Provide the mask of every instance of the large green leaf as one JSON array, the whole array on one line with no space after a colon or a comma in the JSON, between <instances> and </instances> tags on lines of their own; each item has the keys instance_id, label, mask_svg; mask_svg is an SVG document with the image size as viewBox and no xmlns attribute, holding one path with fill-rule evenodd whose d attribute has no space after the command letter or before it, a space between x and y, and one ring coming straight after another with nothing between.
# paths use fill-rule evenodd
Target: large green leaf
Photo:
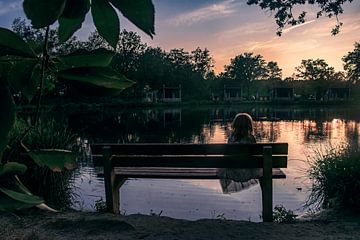
<instances>
[{"instance_id":1,"label":"large green leaf","mask_svg":"<svg viewBox=\"0 0 360 240\"><path fill-rule=\"evenodd\" d=\"M106 67L110 64L115 53L105 49L98 49L91 51L80 49L68 55L64 56L60 56L59 55L58 60L63 64L59 66L59 70L63 70L82 67Z\"/></svg>"},{"instance_id":2,"label":"large green leaf","mask_svg":"<svg viewBox=\"0 0 360 240\"><path fill-rule=\"evenodd\" d=\"M0 80L5 81L3 82L7 82L8 72L10 71L11 67L12 66L10 62L6 60L7 61L1 61L0 59Z\"/></svg>"},{"instance_id":3,"label":"large green leaf","mask_svg":"<svg viewBox=\"0 0 360 240\"><path fill-rule=\"evenodd\" d=\"M8 81L11 86L16 92L20 91L30 102L35 95L40 82L40 68L38 64L37 66L38 60L28 59L30 60L24 60L16 62L10 70L8 74Z\"/></svg>"},{"instance_id":4,"label":"large green leaf","mask_svg":"<svg viewBox=\"0 0 360 240\"><path fill-rule=\"evenodd\" d=\"M0 191L4 194L13 199L19 202L35 206L43 203L45 201L39 197L34 195L30 195L25 193L23 193L8 189L9 188L0 187Z\"/></svg>"},{"instance_id":5,"label":"large green leaf","mask_svg":"<svg viewBox=\"0 0 360 240\"><path fill-rule=\"evenodd\" d=\"M0 179L3 179L9 176L20 174L24 174L25 173L27 169L26 165L14 162L8 162L8 163L1 165L0 166Z\"/></svg>"},{"instance_id":6,"label":"large green leaf","mask_svg":"<svg viewBox=\"0 0 360 240\"><path fill-rule=\"evenodd\" d=\"M49 168L53 171L56 172L60 172L66 169L67 170L72 170L77 167L76 160L76 154L70 151L65 150L51 149L46 149L42 150L36 151L31 151L28 153L30 157L34 160L37 165L41 166L45 166Z\"/></svg>"},{"instance_id":7,"label":"large green leaf","mask_svg":"<svg viewBox=\"0 0 360 240\"><path fill-rule=\"evenodd\" d=\"M28 19L30 19L32 24L34 28L41 28L49 26L53 24L59 18L63 11L65 7L66 0L23 0L23 8L26 15Z\"/></svg>"},{"instance_id":8,"label":"large green leaf","mask_svg":"<svg viewBox=\"0 0 360 240\"><path fill-rule=\"evenodd\" d=\"M154 17L155 13L154 6L151 0L139 0L135 1L127 0L109 0L121 13L138 27L150 36L152 37L155 33L154 26Z\"/></svg>"},{"instance_id":9,"label":"large green leaf","mask_svg":"<svg viewBox=\"0 0 360 240\"><path fill-rule=\"evenodd\" d=\"M91 68L79 68L60 72L58 75L60 81L72 84L76 86L85 87L89 87L85 90L88 90L90 94L105 95L117 95L123 90L133 85L134 83L121 74L118 73L109 68L103 67L93 67Z\"/></svg>"},{"instance_id":10,"label":"large green leaf","mask_svg":"<svg viewBox=\"0 0 360 240\"><path fill-rule=\"evenodd\" d=\"M59 38L60 42L64 42L70 38L78 29L80 29L84 20L86 15L90 8L90 1L88 0L67 0L66 3L65 8L62 14L59 19Z\"/></svg>"},{"instance_id":11,"label":"large green leaf","mask_svg":"<svg viewBox=\"0 0 360 240\"><path fill-rule=\"evenodd\" d=\"M2 193L0 193L0 212L5 212L16 211L25 209L35 206L32 204L28 204L23 202L17 201L10 197Z\"/></svg>"},{"instance_id":12,"label":"large green leaf","mask_svg":"<svg viewBox=\"0 0 360 240\"><path fill-rule=\"evenodd\" d=\"M13 101L9 88L5 85L4 80L0 79L0 162L2 158L2 154L7 145L8 141L8 136L9 132L12 128L15 120L15 105Z\"/></svg>"},{"instance_id":13,"label":"large green leaf","mask_svg":"<svg viewBox=\"0 0 360 240\"><path fill-rule=\"evenodd\" d=\"M115 49L119 40L120 26L119 19L117 14L115 10L107 0L92 0L91 6L91 10L93 18L94 23L100 35Z\"/></svg>"},{"instance_id":14,"label":"large green leaf","mask_svg":"<svg viewBox=\"0 0 360 240\"><path fill-rule=\"evenodd\" d=\"M39 196L34 196L20 181L17 176L13 175L7 177L6 182L1 182L0 193L0 211L8 211L19 210L24 209L43 204L44 200L38 197Z\"/></svg>"},{"instance_id":15,"label":"large green leaf","mask_svg":"<svg viewBox=\"0 0 360 240\"><path fill-rule=\"evenodd\" d=\"M5 28L0 28L0 56L11 55L27 57L36 57L36 55L29 45L26 42L13 32Z\"/></svg>"}]
</instances>

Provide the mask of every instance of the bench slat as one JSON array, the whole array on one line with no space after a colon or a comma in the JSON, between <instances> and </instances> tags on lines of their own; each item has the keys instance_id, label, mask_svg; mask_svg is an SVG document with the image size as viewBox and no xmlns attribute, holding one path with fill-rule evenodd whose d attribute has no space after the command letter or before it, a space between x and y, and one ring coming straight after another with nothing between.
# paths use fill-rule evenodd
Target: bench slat
<instances>
[{"instance_id":1,"label":"bench slat","mask_svg":"<svg viewBox=\"0 0 360 240\"><path fill-rule=\"evenodd\" d=\"M245 144L180 144L144 143L139 143L135 144L97 144L91 145L92 153L95 155L102 155L102 149L105 145L111 147L112 154L133 155L131 154L152 155L166 155L170 154L173 155L206 154L210 155L219 154L223 154L225 153L229 155L240 154L261 155L263 151L263 146L271 146L273 155L274 154L284 155L288 154L288 143L267 143Z\"/></svg>"},{"instance_id":2,"label":"bench slat","mask_svg":"<svg viewBox=\"0 0 360 240\"><path fill-rule=\"evenodd\" d=\"M115 174L125 178L145 178L180 179L219 179L216 168L166 168L147 167L129 168L125 167L119 168L114 168ZM272 172L273 179L282 179L286 178L286 174L282 170L278 168L274 168ZM104 174L99 172L98 176L102 176Z\"/></svg>"},{"instance_id":3,"label":"bench slat","mask_svg":"<svg viewBox=\"0 0 360 240\"><path fill-rule=\"evenodd\" d=\"M172 156L168 155L162 156L153 155L149 156L125 155L116 155L112 157L112 167L168 167L191 168L263 168L263 156L238 156L234 155L230 156L206 155L206 156L199 155L191 156L193 155ZM272 156L273 164L272 162L273 168L287 168L287 156Z\"/></svg>"}]
</instances>

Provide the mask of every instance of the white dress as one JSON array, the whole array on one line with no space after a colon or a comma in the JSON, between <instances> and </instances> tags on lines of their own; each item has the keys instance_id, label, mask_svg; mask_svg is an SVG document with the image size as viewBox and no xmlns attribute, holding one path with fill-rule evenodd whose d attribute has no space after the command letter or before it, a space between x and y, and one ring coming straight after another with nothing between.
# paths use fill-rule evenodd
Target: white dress
<instances>
[{"instance_id":1,"label":"white dress","mask_svg":"<svg viewBox=\"0 0 360 240\"><path fill-rule=\"evenodd\" d=\"M219 176L222 189L223 193L231 193L240 191L248 188L257 184L258 184L258 178L262 176L262 169L247 169L225 168L218 168L217 175ZM253 136L249 137L239 140L235 141L232 135L228 138L228 143L257 143Z\"/></svg>"}]
</instances>

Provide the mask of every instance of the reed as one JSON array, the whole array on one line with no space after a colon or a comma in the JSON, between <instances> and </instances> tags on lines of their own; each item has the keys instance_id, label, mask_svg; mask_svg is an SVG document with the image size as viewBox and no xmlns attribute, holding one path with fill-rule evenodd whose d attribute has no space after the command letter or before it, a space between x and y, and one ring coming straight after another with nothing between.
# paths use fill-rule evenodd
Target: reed
<instances>
[{"instance_id":1,"label":"reed","mask_svg":"<svg viewBox=\"0 0 360 240\"><path fill-rule=\"evenodd\" d=\"M312 181L312 189L309 197L307 203L308 206L312 205L319 206L326 208L348 209L360 211L360 152L358 148L349 145L325 150L325 152L317 151L310 163L309 176Z\"/></svg>"}]
</instances>

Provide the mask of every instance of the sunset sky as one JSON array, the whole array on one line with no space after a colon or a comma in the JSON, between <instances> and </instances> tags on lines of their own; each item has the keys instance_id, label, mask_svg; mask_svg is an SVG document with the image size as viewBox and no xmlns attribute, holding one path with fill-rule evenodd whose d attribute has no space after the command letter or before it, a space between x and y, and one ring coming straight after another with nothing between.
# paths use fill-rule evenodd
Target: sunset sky
<instances>
[{"instance_id":1,"label":"sunset sky","mask_svg":"<svg viewBox=\"0 0 360 240\"><path fill-rule=\"evenodd\" d=\"M343 70L341 57L353 49L355 41L360 41L360 0L356 0L351 4L345 4L345 12L339 18L344 24L339 35L332 37L330 31L336 23L335 19L322 18L316 19L316 7L303 5L300 9L308 12L307 22L302 25L285 29L282 38L276 35L277 26L273 17L270 12L265 12L257 6L248 6L244 0L153 0L156 10L155 30L156 34L153 40L138 30L121 16L120 21L121 27L129 30L138 31L142 38L148 45L165 49L180 48L190 51L198 47L209 49L215 61L215 69L217 73L222 71L224 65L229 63L231 58L244 52L252 52L263 55L266 61L277 61L282 69L285 77L291 75L294 71L294 67L299 65L302 59L315 58L323 58L337 70ZM15 17L24 17L21 6L21 0L0 0L0 26L8 28ZM90 31L95 30L89 13L82 29L76 33L81 39L86 39Z\"/></svg>"}]
</instances>

